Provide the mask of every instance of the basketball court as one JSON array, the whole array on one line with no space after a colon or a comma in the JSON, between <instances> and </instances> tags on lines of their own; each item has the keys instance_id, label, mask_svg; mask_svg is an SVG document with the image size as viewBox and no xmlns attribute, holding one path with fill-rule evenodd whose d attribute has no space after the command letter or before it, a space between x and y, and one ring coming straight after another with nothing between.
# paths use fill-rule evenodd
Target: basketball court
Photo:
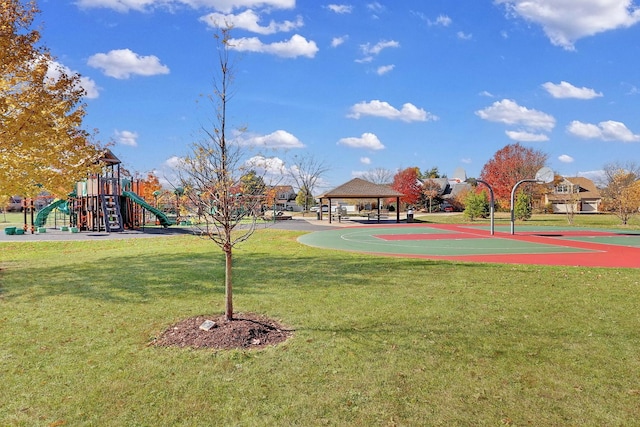
<instances>
[{"instance_id":1,"label":"basketball court","mask_svg":"<svg viewBox=\"0 0 640 427\"><path fill-rule=\"evenodd\" d=\"M391 225L347 227L315 232L301 236L298 240L304 244L315 247L373 254L468 262L606 267L640 267L640 232L627 232L619 230L599 230L554 227L536 227L519 226L514 235L510 234L508 226L496 227L495 235L491 237L489 228L469 225L435 224L395 224Z\"/></svg>"}]
</instances>

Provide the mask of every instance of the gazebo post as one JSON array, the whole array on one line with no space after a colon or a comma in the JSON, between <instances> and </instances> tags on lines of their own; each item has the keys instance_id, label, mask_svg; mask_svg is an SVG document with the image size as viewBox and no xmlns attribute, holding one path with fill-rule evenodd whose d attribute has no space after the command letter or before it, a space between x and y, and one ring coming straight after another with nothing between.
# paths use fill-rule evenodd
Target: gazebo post
<instances>
[{"instance_id":1,"label":"gazebo post","mask_svg":"<svg viewBox=\"0 0 640 427\"><path fill-rule=\"evenodd\" d=\"M396 214L397 218L396 219L396 223L399 223L400 221L400 199L398 196L396 199L396 207L397 205Z\"/></svg>"}]
</instances>

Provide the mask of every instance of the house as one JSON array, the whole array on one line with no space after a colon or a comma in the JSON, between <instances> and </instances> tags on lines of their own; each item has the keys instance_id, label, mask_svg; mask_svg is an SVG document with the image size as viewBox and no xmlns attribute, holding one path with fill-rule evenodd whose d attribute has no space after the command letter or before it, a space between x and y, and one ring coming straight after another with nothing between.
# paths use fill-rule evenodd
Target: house
<instances>
[{"instance_id":1,"label":"house","mask_svg":"<svg viewBox=\"0 0 640 427\"><path fill-rule=\"evenodd\" d=\"M297 194L291 185L280 185L280 186L269 187L269 192L275 195L275 208L278 210L285 210L289 211L300 210L300 208L295 201Z\"/></svg>"},{"instance_id":2,"label":"house","mask_svg":"<svg viewBox=\"0 0 640 427\"><path fill-rule=\"evenodd\" d=\"M443 209L446 207L451 207L454 209L460 209L461 208L456 201L458 196L463 193L472 189L471 184L456 178L452 179L446 178L427 178L422 181L422 185L423 189L427 194L431 194L431 200L429 203L438 207L435 209ZM427 209L431 210L432 206L427 206Z\"/></svg>"},{"instance_id":3,"label":"house","mask_svg":"<svg viewBox=\"0 0 640 427\"><path fill-rule=\"evenodd\" d=\"M596 186L590 179L582 177L563 177L561 181L556 183L550 192L544 195L544 199L545 205L551 206L551 212L556 213L598 213L601 202L601 196Z\"/></svg>"}]
</instances>

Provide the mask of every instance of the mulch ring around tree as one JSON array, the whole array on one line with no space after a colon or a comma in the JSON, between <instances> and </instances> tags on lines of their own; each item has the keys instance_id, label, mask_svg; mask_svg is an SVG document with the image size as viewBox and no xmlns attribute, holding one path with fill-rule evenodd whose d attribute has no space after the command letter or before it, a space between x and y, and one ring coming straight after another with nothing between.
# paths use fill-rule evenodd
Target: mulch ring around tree
<instances>
[{"instance_id":1,"label":"mulch ring around tree","mask_svg":"<svg viewBox=\"0 0 640 427\"><path fill-rule=\"evenodd\" d=\"M294 334L292 330L283 326L276 321L255 313L242 313L234 316L233 320L226 320L224 315L209 316L203 315L185 319L171 326L149 344L159 347L201 348L220 349L257 349L276 345L285 341Z\"/></svg>"}]
</instances>

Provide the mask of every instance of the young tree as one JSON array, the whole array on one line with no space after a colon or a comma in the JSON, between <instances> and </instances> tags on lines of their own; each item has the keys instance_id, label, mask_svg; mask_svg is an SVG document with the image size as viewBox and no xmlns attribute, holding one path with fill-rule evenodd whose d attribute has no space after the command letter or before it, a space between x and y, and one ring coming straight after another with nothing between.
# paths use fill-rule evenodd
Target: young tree
<instances>
[{"instance_id":1,"label":"young tree","mask_svg":"<svg viewBox=\"0 0 640 427\"><path fill-rule=\"evenodd\" d=\"M0 5L0 194L33 197L44 190L56 195L68 193L79 179L84 178L89 171L98 168L97 162L102 150L91 140L91 136L81 128L86 108L81 102L85 92L80 85L80 76L68 74L55 64L49 52L39 44L41 34L31 28L34 19L39 11L34 0L23 4L20 0L5 0Z\"/></svg>"},{"instance_id":2,"label":"young tree","mask_svg":"<svg viewBox=\"0 0 640 427\"><path fill-rule=\"evenodd\" d=\"M439 183L432 178L428 178L423 181L422 190L422 197L428 201L428 210L431 214L432 210L433 200L441 196L444 190Z\"/></svg>"},{"instance_id":3,"label":"young tree","mask_svg":"<svg viewBox=\"0 0 640 427\"><path fill-rule=\"evenodd\" d=\"M314 197L307 191L300 189L297 194L295 201L297 205L303 207L304 210L308 210L310 206L314 203Z\"/></svg>"},{"instance_id":4,"label":"young tree","mask_svg":"<svg viewBox=\"0 0 640 427\"><path fill-rule=\"evenodd\" d=\"M465 199L465 203L464 216L473 222L477 218L484 218L489 215L489 203L487 195L485 191L478 192L474 191L469 191Z\"/></svg>"},{"instance_id":5,"label":"young tree","mask_svg":"<svg viewBox=\"0 0 640 427\"><path fill-rule=\"evenodd\" d=\"M514 213L515 219L520 220L527 220L531 218L532 214L531 200L532 200L531 196L521 190L517 195L514 208Z\"/></svg>"},{"instance_id":6,"label":"young tree","mask_svg":"<svg viewBox=\"0 0 640 427\"><path fill-rule=\"evenodd\" d=\"M614 163L606 165L604 169L605 175L605 186L601 192L603 199L603 209L613 213L626 225L632 216L637 214L640 207L640 190L638 192L640 176L640 167L633 162L627 162L626 164Z\"/></svg>"},{"instance_id":7,"label":"young tree","mask_svg":"<svg viewBox=\"0 0 640 427\"><path fill-rule=\"evenodd\" d=\"M511 192L515 184L522 179L534 179L537 171L544 166L548 158L547 154L540 151L527 148L517 143L508 145L497 151L492 158L484 165L479 178L486 181L492 186L496 201L502 206L509 206L510 202Z\"/></svg>"},{"instance_id":8,"label":"young tree","mask_svg":"<svg viewBox=\"0 0 640 427\"><path fill-rule=\"evenodd\" d=\"M303 204L297 203L303 207L303 211L307 212L314 201L313 193L319 180L329 169L325 162L310 155L294 156L293 163L289 169L289 175L294 182L299 191L304 194L302 197Z\"/></svg>"},{"instance_id":9,"label":"young tree","mask_svg":"<svg viewBox=\"0 0 640 427\"><path fill-rule=\"evenodd\" d=\"M409 205L414 205L421 199L422 189L419 179L419 169L416 167L409 167L395 174L392 185L393 189L404 194L404 196L399 200Z\"/></svg>"},{"instance_id":10,"label":"young tree","mask_svg":"<svg viewBox=\"0 0 640 427\"><path fill-rule=\"evenodd\" d=\"M213 94L210 98L216 113L213 129L203 128L204 139L193 144L190 152L182 161L178 169L180 184L188 201L189 209L200 212L206 222L200 226L200 232L220 247L225 257L225 319L234 320L232 274L233 248L239 243L247 240L255 231L257 219L261 212L261 207L264 200L263 187L255 183L262 181L256 175L255 166L244 160L242 146L229 136L227 111L231 97L230 91L235 74L230 55L231 27L223 27L216 34L218 53L218 65Z\"/></svg>"}]
</instances>

